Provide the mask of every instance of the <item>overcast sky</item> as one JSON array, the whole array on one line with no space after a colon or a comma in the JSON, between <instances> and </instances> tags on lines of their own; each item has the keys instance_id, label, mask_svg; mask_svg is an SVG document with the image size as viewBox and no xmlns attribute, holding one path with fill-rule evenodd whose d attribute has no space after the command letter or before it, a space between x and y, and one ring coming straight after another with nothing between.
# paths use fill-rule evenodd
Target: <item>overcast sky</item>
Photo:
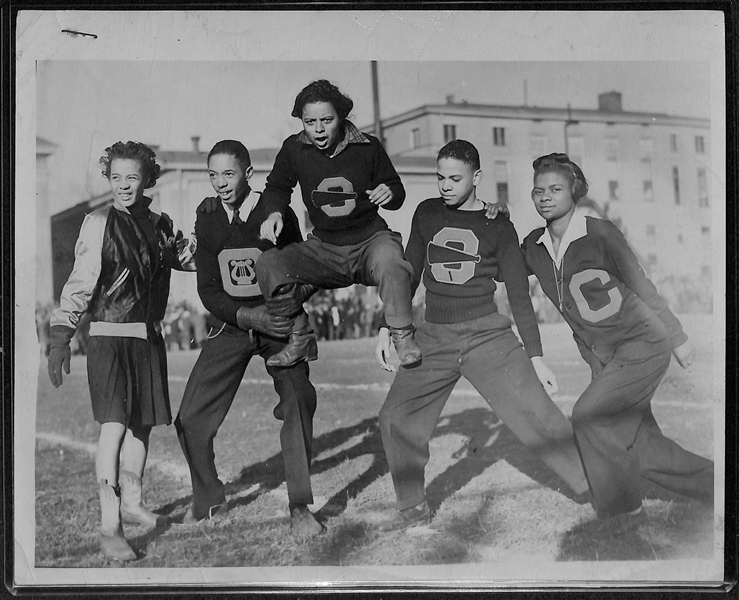
<instances>
[{"instance_id":1,"label":"overcast sky","mask_svg":"<svg viewBox=\"0 0 739 600\"><path fill-rule=\"evenodd\" d=\"M38 135L56 144L51 183L52 213L108 189L95 163L105 147L118 140L139 140L169 150L191 149L191 136L201 136L200 148L208 150L219 139L236 138L251 148L278 147L286 136L300 128L300 122L290 116L295 95L306 84L317 78L329 78L356 102L351 118L361 127L373 121L370 61L278 62L41 61L38 65ZM526 94L529 105L558 107L597 108L597 94L616 89L623 94L623 109L703 117L710 117L709 74L703 63L613 62L602 63L545 62L403 62L379 62L380 110L385 118L427 103L445 103L447 95L473 103L524 104Z\"/></svg>"}]
</instances>

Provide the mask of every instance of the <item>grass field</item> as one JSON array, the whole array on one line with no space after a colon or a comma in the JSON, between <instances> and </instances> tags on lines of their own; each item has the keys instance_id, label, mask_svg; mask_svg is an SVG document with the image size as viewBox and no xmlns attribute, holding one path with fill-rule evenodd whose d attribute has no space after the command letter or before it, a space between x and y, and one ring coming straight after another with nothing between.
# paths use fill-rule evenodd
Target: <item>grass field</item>
<instances>
[{"instance_id":1,"label":"grass field","mask_svg":"<svg viewBox=\"0 0 739 600\"><path fill-rule=\"evenodd\" d=\"M145 480L146 503L154 510L173 517L167 528L150 530L126 525L125 534L141 558L127 568L261 566L434 565L522 560L535 562L711 559L722 543L720 515L715 517L693 502L645 489L648 524L638 532L614 538L600 531L591 506L574 503L565 485L511 435L467 382L460 382L446 407L431 444L431 461L427 468L428 497L435 515L431 525L391 534L377 534L372 525L392 515L394 497L377 425L377 415L393 377L374 364L374 339L320 343L320 359L312 365L312 379L318 391L313 468L314 509L329 528L326 534L307 541L291 536L279 443L279 423L271 415L277 398L260 359L252 361L231 410L216 440L217 468L226 485L231 516L224 524L186 527L179 523L191 496L189 476L173 426L154 428ZM84 357L73 357L71 373L60 390L52 389L42 360L38 392L36 458L36 567L112 567L98 553L95 536L99 515L93 455L99 427L91 418ZM653 402L654 413L664 432L687 448L710 458L715 453L714 413L723 409L723 398L713 390L711 318L691 317L683 322L700 354L690 371L682 371L674 361ZM546 361L559 377L560 391L554 399L566 415L589 380L589 370L579 356L566 326L549 325L542 327ZM173 414L177 411L197 351L168 355Z\"/></svg>"}]
</instances>

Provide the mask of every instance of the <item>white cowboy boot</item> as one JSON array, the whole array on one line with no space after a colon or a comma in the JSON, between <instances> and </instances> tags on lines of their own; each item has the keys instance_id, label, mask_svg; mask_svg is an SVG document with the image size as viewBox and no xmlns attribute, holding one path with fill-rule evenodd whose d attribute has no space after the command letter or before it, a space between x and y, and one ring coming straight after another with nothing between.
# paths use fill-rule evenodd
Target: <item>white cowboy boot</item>
<instances>
[{"instance_id":1,"label":"white cowboy boot","mask_svg":"<svg viewBox=\"0 0 739 600\"><path fill-rule=\"evenodd\" d=\"M135 560L137 556L124 537L121 525L120 514L120 499L115 488L109 485L106 480L101 480L99 484L99 493L102 519L98 534L98 540L101 545L103 553L106 557L116 560L123 561Z\"/></svg>"},{"instance_id":2,"label":"white cowboy boot","mask_svg":"<svg viewBox=\"0 0 739 600\"><path fill-rule=\"evenodd\" d=\"M138 476L129 471L121 470L119 476L119 483L121 491L121 505L120 512L123 523L132 524L138 524L153 528L166 522L166 517L154 513L144 506L142 499L142 481Z\"/></svg>"}]
</instances>

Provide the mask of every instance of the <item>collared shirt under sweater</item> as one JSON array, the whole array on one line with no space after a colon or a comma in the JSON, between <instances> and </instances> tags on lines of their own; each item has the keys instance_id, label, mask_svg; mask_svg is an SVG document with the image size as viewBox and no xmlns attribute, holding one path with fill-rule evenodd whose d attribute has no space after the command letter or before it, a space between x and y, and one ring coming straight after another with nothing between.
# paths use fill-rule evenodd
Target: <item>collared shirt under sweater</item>
<instances>
[{"instance_id":1,"label":"collared shirt under sweater","mask_svg":"<svg viewBox=\"0 0 739 600\"><path fill-rule=\"evenodd\" d=\"M608 221L582 215L576 211L569 224L556 257L549 233L545 228L536 229L525 238L522 248L527 265L540 282L543 291L559 308L572 331L581 353L587 361L592 353L601 363L607 363L621 343L639 341L658 346L668 338L673 349L688 340L679 321L669 309L666 302L646 276L635 255L617 227Z\"/></svg>"},{"instance_id":2,"label":"collared shirt under sweater","mask_svg":"<svg viewBox=\"0 0 739 600\"><path fill-rule=\"evenodd\" d=\"M344 134L333 154L321 151L314 146L303 132L287 137L277 155L273 169L268 177L262 199L267 208L267 215L277 212L284 214L296 185L300 184L302 198L314 228L312 233L323 242L341 246L362 243L379 231L389 228L378 212L378 206L370 202L366 192L385 182L391 190L394 198L382 208L395 211L402 206L405 198L405 191L400 179L386 152L376 137L360 132L350 121L344 121Z\"/></svg>"},{"instance_id":3,"label":"collared shirt under sweater","mask_svg":"<svg viewBox=\"0 0 739 600\"><path fill-rule=\"evenodd\" d=\"M260 237L260 227L267 215L262 197L246 215L240 214L241 222L233 222L231 211L221 203L213 213L198 213L195 228L198 244L195 260L197 269L198 292L205 308L217 318L237 327L236 313L241 306L254 307L264 303L254 270L254 265L262 253L275 245ZM293 211L287 207L284 219L284 226L278 241L277 248L302 240L297 218ZM257 192L251 191L248 200Z\"/></svg>"}]
</instances>

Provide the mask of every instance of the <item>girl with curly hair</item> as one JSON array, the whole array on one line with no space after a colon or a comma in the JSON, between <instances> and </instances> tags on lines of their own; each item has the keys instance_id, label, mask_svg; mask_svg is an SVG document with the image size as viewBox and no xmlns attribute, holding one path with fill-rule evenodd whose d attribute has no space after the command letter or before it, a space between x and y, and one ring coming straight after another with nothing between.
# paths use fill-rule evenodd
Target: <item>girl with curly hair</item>
<instances>
[{"instance_id":1,"label":"girl with curly hair","mask_svg":"<svg viewBox=\"0 0 739 600\"><path fill-rule=\"evenodd\" d=\"M121 521L153 527L161 524L163 518L147 509L143 504L141 481L147 456L149 436L153 426L171 423L165 348L160 323L164 316L169 292L171 269L194 270L194 241L185 238L167 214L154 212L144 191L155 185L160 172L154 151L143 143L115 142L99 160L112 191L113 203L85 216L75 248L75 262L72 272L61 293L60 306L52 312L48 369L52 384L58 388L63 382L62 370L70 374L70 342L84 312L91 315L87 361L88 379L94 419L101 424L95 463L102 517L98 537L104 556L121 561L134 560L136 555L123 536Z\"/></svg>"}]
</instances>

